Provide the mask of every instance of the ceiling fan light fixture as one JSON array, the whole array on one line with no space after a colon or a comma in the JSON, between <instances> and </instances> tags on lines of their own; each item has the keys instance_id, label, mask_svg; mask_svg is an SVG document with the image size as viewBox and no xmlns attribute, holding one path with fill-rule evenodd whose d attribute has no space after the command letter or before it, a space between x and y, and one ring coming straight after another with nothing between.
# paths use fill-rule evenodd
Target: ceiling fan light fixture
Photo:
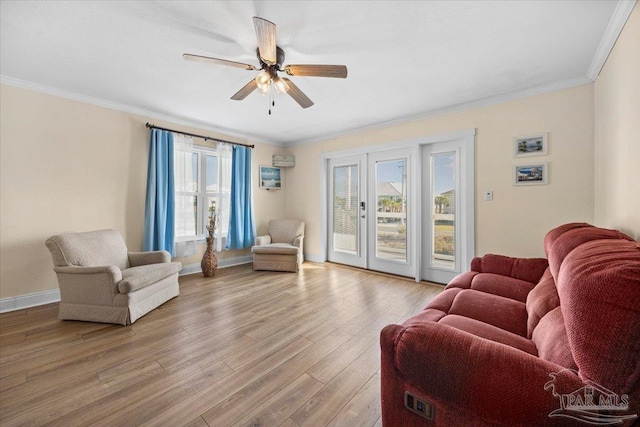
<instances>
[{"instance_id":1,"label":"ceiling fan light fixture","mask_svg":"<svg viewBox=\"0 0 640 427\"><path fill-rule=\"evenodd\" d=\"M279 94L284 94L288 92L289 91L289 87L287 83L282 79L280 77L276 77L273 81L274 86L276 90Z\"/></svg>"},{"instance_id":2,"label":"ceiling fan light fixture","mask_svg":"<svg viewBox=\"0 0 640 427\"><path fill-rule=\"evenodd\" d=\"M265 96L269 95L270 91L270 85L266 85L268 86L258 87L258 89L259 93L263 96Z\"/></svg>"},{"instance_id":3,"label":"ceiling fan light fixture","mask_svg":"<svg viewBox=\"0 0 640 427\"><path fill-rule=\"evenodd\" d=\"M279 72L284 72L291 76L304 76L342 78L347 78L347 67L343 65L310 64L284 65L285 53L283 49L276 44L276 25L272 22L259 17L253 18L258 44L256 51L259 68L253 65L212 57L184 53L183 58L187 60L203 61L253 71L259 71L257 75L231 97L232 100L242 100L257 89L260 94L269 98L269 114L271 114L271 107L275 106L274 91L280 94L287 94L303 108L309 108L315 104L289 79L278 75Z\"/></svg>"},{"instance_id":4,"label":"ceiling fan light fixture","mask_svg":"<svg viewBox=\"0 0 640 427\"><path fill-rule=\"evenodd\" d=\"M269 90L270 82L271 84L271 79L270 75L266 71L262 71L256 76L255 81L258 87L263 94Z\"/></svg>"}]
</instances>

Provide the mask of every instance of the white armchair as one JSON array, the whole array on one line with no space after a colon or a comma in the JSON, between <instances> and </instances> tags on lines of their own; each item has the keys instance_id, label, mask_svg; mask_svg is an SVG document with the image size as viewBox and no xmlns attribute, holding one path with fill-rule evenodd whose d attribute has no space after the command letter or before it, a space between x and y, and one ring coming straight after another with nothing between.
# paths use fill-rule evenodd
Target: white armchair
<instances>
[{"instance_id":1,"label":"white armchair","mask_svg":"<svg viewBox=\"0 0 640 427\"><path fill-rule=\"evenodd\" d=\"M252 248L253 258L253 270L259 270L299 272L299 267L303 261L303 245L305 222L297 220L280 219L282 220L271 220L268 225L268 235L258 236L255 240L255 244Z\"/></svg>"},{"instance_id":2,"label":"white armchair","mask_svg":"<svg viewBox=\"0 0 640 427\"><path fill-rule=\"evenodd\" d=\"M45 243L51 253L59 284L61 298L58 319L78 320L108 323L131 324L143 315L179 294L178 273L182 267L181 263L171 261L168 251L138 252L128 252L126 245L120 233L115 230L102 230L89 232L64 234L51 237Z\"/></svg>"}]
</instances>

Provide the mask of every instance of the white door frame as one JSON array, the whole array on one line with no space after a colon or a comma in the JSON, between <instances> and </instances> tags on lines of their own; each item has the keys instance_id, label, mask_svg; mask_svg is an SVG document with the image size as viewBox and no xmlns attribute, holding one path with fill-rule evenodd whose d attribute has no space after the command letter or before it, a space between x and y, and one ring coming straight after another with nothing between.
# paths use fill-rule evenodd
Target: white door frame
<instances>
[{"instance_id":1,"label":"white door frame","mask_svg":"<svg viewBox=\"0 0 640 427\"><path fill-rule=\"evenodd\" d=\"M475 159L475 128L456 132L425 136L386 144L374 145L332 152L322 153L319 160L320 182L320 236L321 256L312 261L326 262L328 251L328 228L327 224L328 218L328 163L330 159L342 157L359 155L396 149L414 147L418 149L423 145L459 140L462 142L470 159ZM461 260L462 269L467 268L475 253L475 166L472 160L473 172L462 171L465 176L461 178L470 189L466 202L469 208L467 212L469 218L465 227L465 236L468 241ZM422 217L422 175L419 167L414 167L416 175L414 179L416 190L416 217ZM414 239L414 244L413 252L416 258L416 266L415 279L418 283L422 277L422 244L417 244L418 239ZM415 227L417 235L422 236L421 221L416 221ZM419 158L418 164L422 163Z\"/></svg>"}]
</instances>

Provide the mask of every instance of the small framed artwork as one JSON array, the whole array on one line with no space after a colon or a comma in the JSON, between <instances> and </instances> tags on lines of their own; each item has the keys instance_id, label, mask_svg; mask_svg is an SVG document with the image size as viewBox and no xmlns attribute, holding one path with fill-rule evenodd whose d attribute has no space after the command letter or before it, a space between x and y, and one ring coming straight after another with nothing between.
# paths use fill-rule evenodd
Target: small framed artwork
<instances>
[{"instance_id":1,"label":"small framed artwork","mask_svg":"<svg viewBox=\"0 0 640 427\"><path fill-rule=\"evenodd\" d=\"M514 165L514 185L543 185L548 184L548 163L531 163L533 164L519 165Z\"/></svg>"},{"instance_id":2,"label":"small framed artwork","mask_svg":"<svg viewBox=\"0 0 640 427\"><path fill-rule=\"evenodd\" d=\"M546 155L548 151L547 134L545 133L531 135L518 137L514 137L514 157L537 156Z\"/></svg>"},{"instance_id":3,"label":"small framed artwork","mask_svg":"<svg viewBox=\"0 0 640 427\"><path fill-rule=\"evenodd\" d=\"M263 189L272 190L277 190L282 189L282 180L281 169L280 167L264 166L261 165L259 171L260 169L259 180L259 187Z\"/></svg>"}]
</instances>

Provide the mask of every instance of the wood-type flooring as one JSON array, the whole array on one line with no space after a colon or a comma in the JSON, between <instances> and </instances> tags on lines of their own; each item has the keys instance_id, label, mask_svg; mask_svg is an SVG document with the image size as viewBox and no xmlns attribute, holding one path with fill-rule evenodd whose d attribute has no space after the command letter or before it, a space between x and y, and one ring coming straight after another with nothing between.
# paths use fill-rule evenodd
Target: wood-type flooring
<instances>
[{"instance_id":1,"label":"wood-type flooring","mask_svg":"<svg viewBox=\"0 0 640 427\"><path fill-rule=\"evenodd\" d=\"M380 426L380 330L389 323L399 323L419 311L442 290L442 286L331 264L306 263L300 273L255 272L247 265L219 269L213 279L197 274L180 277L180 295L128 326L57 320L57 303L0 315L0 424L4 427L19 425L98 426Z\"/></svg>"}]
</instances>

